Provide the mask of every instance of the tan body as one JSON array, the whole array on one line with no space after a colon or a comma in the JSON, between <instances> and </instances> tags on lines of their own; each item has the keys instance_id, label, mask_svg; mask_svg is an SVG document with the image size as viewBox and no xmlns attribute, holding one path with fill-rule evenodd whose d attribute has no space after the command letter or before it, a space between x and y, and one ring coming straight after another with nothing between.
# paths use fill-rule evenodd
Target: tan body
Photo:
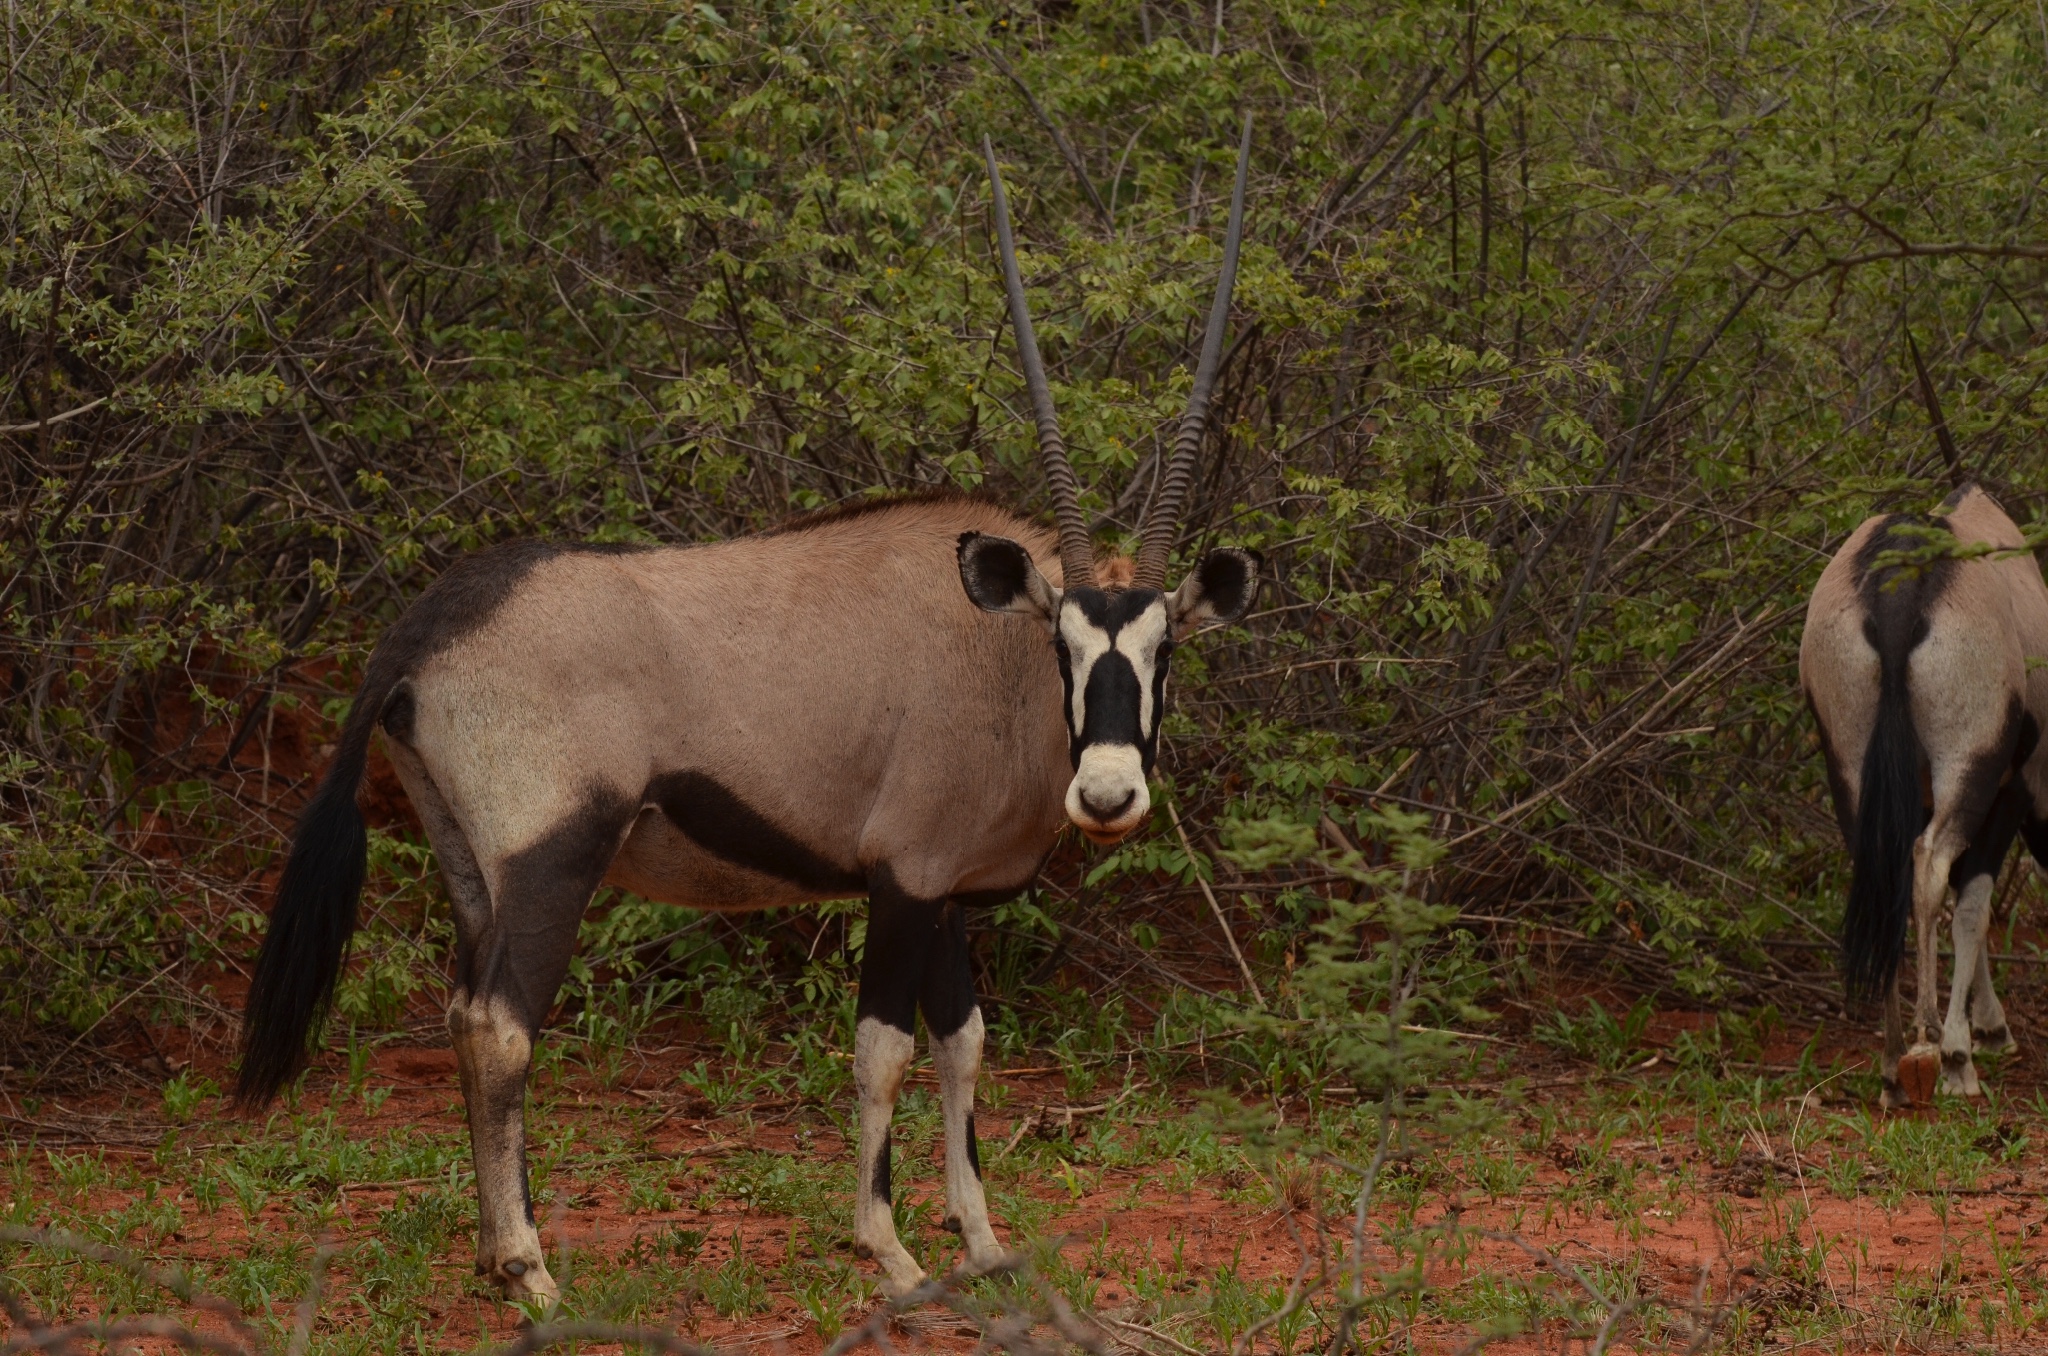
<instances>
[{"instance_id":1,"label":"tan body","mask_svg":"<svg viewBox=\"0 0 2048 1356\"><path fill-rule=\"evenodd\" d=\"M567 553L536 565L486 625L426 662L411 679L417 715L399 766L410 793L433 788L479 859L502 863L577 813L596 784L636 802L660 773L689 770L709 776L774 825L801 827L804 846L849 875L894 862L903 889L921 899L1024 886L1067 819L1061 805L1070 776L1058 672L1046 661L1047 637L1027 618L984 615L960 591L953 553L962 530L1003 531L1040 550L1049 572L1058 564L1041 531L1006 511L967 498L878 509L811 527L712 545L615 555ZM847 896L739 866L685 837L654 804L642 806L605 879L649 898L698 908L751 909ZM788 702L792 675L807 699Z\"/></svg>"},{"instance_id":2,"label":"tan body","mask_svg":"<svg viewBox=\"0 0 2048 1356\"><path fill-rule=\"evenodd\" d=\"M1992 888L2015 833L2023 833L2038 859L2048 847L2048 750L2040 736L2048 710L2048 588L2017 527L1989 495L1972 486L1945 503L1941 517L1959 542L2011 548L2015 555L1942 561L1912 575L1875 565L1882 551L1916 549L1926 540L1895 529L1912 521L1886 515L1863 523L1826 567L1811 596L1801 650L1801 682L1818 721L1839 820L1857 864L1848 920L1852 969L1859 925L1874 948L1904 921L1907 892L1918 942L1916 1021L1910 1050L1902 1026L1896 979L1896 945L1870 973L1886 1001L1885 1102L1893 1106L1924 1099L1933 1089L1937 1057L1943 1089L1973 1095L1979 1089L1972 1044L2009 1048L2010 1032L1992 985L1986 942ZM1954 981L1945 1018L1939 1012L1935 925L1951 887L1954 891ZM1886 745L1886 665L1898 687L1896 737ZM1877 827L1889 815L1898 832Z\"/></svg>"}]
</instances>

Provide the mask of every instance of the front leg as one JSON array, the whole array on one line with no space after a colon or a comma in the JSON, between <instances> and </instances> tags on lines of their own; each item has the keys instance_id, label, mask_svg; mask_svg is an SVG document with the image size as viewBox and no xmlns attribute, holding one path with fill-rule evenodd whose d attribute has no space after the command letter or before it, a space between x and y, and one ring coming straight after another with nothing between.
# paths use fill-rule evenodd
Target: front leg
<instances>
[{"instance_id":1,"label":"front leg","mask_svg":"<svg viewBox=\"0 0 2048 1356\"><path fill-rule=\"evenodd\" d=\"M871 886L870 916L862 962L855 1045L854 1076L858 1101L854 1241L855 1255L875 1260L884 1271L883 1292L893 1297L910 1292L925 1280L925 1273L903 1246L895 1230L892 1210L890 1134L894 1108L914 1053L914 1026L919 986L940 906L907 899L885 875Z\"/></svg>"},{"instance_id":2,"label":"front leg","mask_svg":"<svg viewBox=\"0 0 2048 1356\"><path fill-rule=\"evenodd\" d=\"M940 1085L945 1133L945 1165L948 1207L947 1227L960 1234L965 1252L962 1268L969 1275L981 1275L1007 1266L1013 1261L997 1239L990 1224L980 1166L973 1111L985 1031L975 994L962 906L950 902L940 922L939 935L927 961L920 1001L930 1038L934 1065Z\"/></svg>"}]
</instances>

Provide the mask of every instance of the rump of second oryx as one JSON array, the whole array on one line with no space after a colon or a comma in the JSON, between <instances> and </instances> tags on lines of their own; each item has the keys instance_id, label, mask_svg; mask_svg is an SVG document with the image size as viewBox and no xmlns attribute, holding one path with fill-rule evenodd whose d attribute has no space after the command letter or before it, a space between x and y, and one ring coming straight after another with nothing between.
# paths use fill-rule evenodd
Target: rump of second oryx
<instances>
[{"instance_id":1,"label":"rump of second oryx","mask_svg":"<svg viewBox=\"0 0 2048 1356\"><path fill-rule=\"evenodd\" d=\"M1864 522L1829 562L1810 599L1800 656L1801 681L1819 727L1837 819L1852 858L1852 880L1843 918L1843 966L1850 992L1882 999L1884 1006L1883 1096L1887 1106L1926 1102L1936 1088L1973 1096L1980 1088L1972 1050L2010 1048L2011 1032L1993 985L1987 936L1993 886L2015 836L2023 836L2037 860L2048 860L2048 752L2040 736L2048 708L2048 588L2020 530L1987 492L1973 485L1956 491L1933 516L1881 515ZM1939 1008L1936 923L1952 892L1954 969L1946 1013ZM1904 1028L1898 979L1910 922L1916 936L1916 1003L1911 1033ZM1963 548L1996 548L1984 555L1941 549L1947 537Z\"/></svg>"}]
</instances>

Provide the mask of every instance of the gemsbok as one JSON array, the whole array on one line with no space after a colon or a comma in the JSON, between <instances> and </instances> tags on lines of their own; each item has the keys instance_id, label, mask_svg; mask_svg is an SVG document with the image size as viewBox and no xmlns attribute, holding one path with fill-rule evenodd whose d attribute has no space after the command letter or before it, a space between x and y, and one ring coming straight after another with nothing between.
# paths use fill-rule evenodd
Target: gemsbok
<instances>
[{"instance_id":1,"label":"gemsbok","mask_svg":"<svg viewBox=\"0 0 2048 1356\"><path fill-rule=\"evenodd\" d=\"M1951 495L1934 518L1885 514L1865 521L1826 566L1810 600L1800 654L1801 682L1819 726L1837 818L1853 860L1841 948L1848 991L1884 1000L1883 1106L1930 1102L1939 1076L1941 1091L1976 1096L1980 1090L1972 1049L2010 1050L2015 1045L1993 984L1987 945L1992 890L2017 832L2038 862L2048 863L2048 753L2040 738L2048 697L2048 588L2021 532L1989 494L1971 484ZM1909 917L1918 924L1917 1010L1909 1049L1902 1028L1898 977ZM1938 970L1936 924L1949 889L1954 888L1952 986L1945 1019L1937 1022ZM1996 550L1911 564L1882 561L1883 554L1925 548L1928 527L1947 529L1959 544Z\"/></svg>"},{"instance_id":2,"label":"gemsbok","mask_svg":"<svg viewBox=\"0 0 2048 1356\"><path fill-rule=\"evenodd\" d=\"M423 822L452 900L458 939L448 1020L470 1127L480 1206L477 1270L513 1297L555 1298L528 1194L523 1106L533 1044L569 967L581 917L600 883L698 909L747 910L866 895L870 913L859 977L853 1075L858 1102L853 1244L898 1295L924 1280L891 1221L890 1124L922 1011L941 1092L948 1216L973 1274L1005 1263L985 1205L972 1110L985 1032L973 984L963 910L1016 896L1037 875L1065 821L1099 842L1116 842L1146 819L1172 650L1196 626L1239 619L1255 597L1260 559L1249 550L1211 549L1172 591L1164 579L1207 421L1237 270L1250 139L1245 121L1222 265L1189 400L1141 531L1138 558L1098 569L1032 329L994 149L984 142L1008 306L1058 533L980 499L948 495L886 500L802 518L764 535L692 547L626 548L520 541L454 563L377 642L332 761L299 822L247 996L238 1096L262 1105L302 1068L345 959L365 875L366 833L356 800L376 727Z\"/></svg>"}]
</instances>

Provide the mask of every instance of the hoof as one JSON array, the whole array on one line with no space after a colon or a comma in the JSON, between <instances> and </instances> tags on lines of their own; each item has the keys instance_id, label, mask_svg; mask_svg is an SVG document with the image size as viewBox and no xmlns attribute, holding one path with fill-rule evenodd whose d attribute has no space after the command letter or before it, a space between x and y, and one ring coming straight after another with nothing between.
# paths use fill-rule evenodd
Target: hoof
<instances>
[{"instance_id":1,"label":"hoof","mask_svg":"<svg viewBox=\"0 0 2048 1356\"><path fill-rule=\"evenodd\" d=\"M852 1249L857 1259L874 1261L883 1272L879 1282L881 1293L890 1300L900 1299L915 1290L929 1278L899 1242L892 1240L879 1248L871 1243L856 1241Z\"/></svg>"},{"instance_id":2,"label":"hoof","mask_svg":"<svg viewBox=\"0 0 2048 1356\"><path fill-rule=\"evenodd\" d=\"M1942 1067L1940 1085L1941 1090L1944 1094L1968 1097L1981 1097L1982 1092L1974 1065L1967 1050L1944 1051L1941 1056Z\"/></svg>"},{"instance_id":3,"label":"hoof","mask_svg":"<svg viewBox=\"0 0 2048 1356\"><path fill-rule=\"evenodd\" d=\"M542 1262L511 1259L487 1268L480 1264L479 1269L496 1287L507 1301L515 1303L536 1302L546 1305L558 1304L560 1296L559 1288Z\"/></svg>"},{"instance_id":4,"label":"hoof","mask_svg":"<svg viewBox=\"0 0 2048 1356\"><path fill-rule=\"evenodd\" d=\"M2012 1035L2008 1026L2002 1025L1992 1031L1972 1031L1973 1050L1978 1053L2009 1054L2017 1051L2018 1043Z\"/></svg>"},{"instance_id":5,"label":"hoof","mask_svg":"<svg viewBox=\"0 0 2048 1356\"><path fill-rule=\"evenodd\" d=\"M1896 1084L1903 1099L1897 1106L1927 1105L1932 1103L1942 1063L1939 1049L1925 1044L1915 1046L1899 1059Z\"/></svg>"},{"instance_id":6,"label":"hoof","mask_svg":"<svg viewBox=\"0 0 2048 1356\"><path fill-rule=\"evenodd\" d=\"M912 1272L906 1275L885 1272L880 1280L879 1285L882 1295L889 1300L901 1300L919 1288L928 1278L922 1270L913 1268Z\"/></svg>"},{"instance_id":7,"label":"hoof","mask_svg":"<svg viewBox=\"0 0 2048 1356\"><path fill-rule=\"evenodd\" d=\"M1024 1265L1025 1259L1022 1255L998 1247L980 1252L970 1252L953 1272L954 1276L968 1279L1017 1270Z\"/></svg>"}]
</instances>

